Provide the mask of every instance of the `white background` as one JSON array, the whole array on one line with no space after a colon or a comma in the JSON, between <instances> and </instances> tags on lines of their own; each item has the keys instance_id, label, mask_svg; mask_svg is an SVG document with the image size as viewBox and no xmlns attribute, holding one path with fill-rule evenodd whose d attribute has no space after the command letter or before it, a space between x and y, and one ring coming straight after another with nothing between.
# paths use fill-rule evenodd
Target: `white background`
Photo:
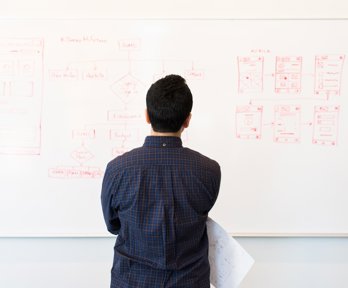
<instances>
[{"instance_id":1,"label":"white background","mask_svg":"<svg viewBox=\"0 0 348 288\"><path fill-rule=\"evenodd\" d=\"M71 235L92 236L106 234L99 203L102 175L106 165L115 155L114 150L127 150L140 146L149 132L143 117L146 90L159 74L181 74L186 78L195 98L191 125L183 137L183 144L219 161L222 171L220 195L211 215L233 235L299 235L348 233L347 215L344 203L348 203L348 179L345 175L345 168L348 158L347 68L333 70L327 66L325 77L337 72L341 81L336 88L339 93L317 95L314 88L318 79L316 57L331 58L337 61L348 53L348 45L341 36L348 30L348 23L343 21L305 20L140 20L82 19L28 20L4 20L1 26L1 36L18 49L23 48L15 42L24 39L40 39L43 45L42 73L44 81L33 81L33 95L22 96L31 92L26 89L5 91L2 119L8 123L4 130L19 129L16 134L22 134L21 125L33 123L29 128L35 131L35 119L39 118L41 139L37 156L20 150L0 156L1 190L1 235L46 236L67 236ZM277 92L275 87L281 87L276 79L293 77L275 69L277 57L297 59L295 88L286 87L283 92ZM313 131L319 130L315 112L318 106L327 109L339 108L338 113L320 116L333 125L321 127L333 134L328 141L313 143L318 137ZM40 66L40 61L23 52L10 61L30 64L35 72ZM67 174L72 169L78 173L85 170L99 171L96 178ZM18 140L5 133L0 143L19 145L27 142ZM242 65L238 59L263 60L255 73L253 64ZM13 79L4 78L1 83L15 85L20 78L22 87L27 87L23 79L18 76ZM20 113L10 114L10 109L21 109L27 116L24 122ZM35 96L38 100L27 108L23 104ZM262 109L262 113L244 112L244 109ZM123 48L124 43L132 43L136 48ZM246 80L255 77L256 85ZM116 115L122 115L128 119L118 119ZM44 94L39 97L40 85Z\"/></svg>"}]
</instances>

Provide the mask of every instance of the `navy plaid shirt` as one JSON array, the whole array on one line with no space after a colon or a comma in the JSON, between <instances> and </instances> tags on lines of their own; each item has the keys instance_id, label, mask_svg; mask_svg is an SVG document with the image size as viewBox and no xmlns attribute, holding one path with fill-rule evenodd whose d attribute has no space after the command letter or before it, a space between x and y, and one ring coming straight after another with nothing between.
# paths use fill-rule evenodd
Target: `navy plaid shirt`
<instances>
[{"instance_id":1,"label":"navy plaid shirt","mask_svg":"<svg viewBox=\"0 0 348 288\"><path fill-rule=\"evenodd\" d=\"M210 287L209 280L210 269L208 259L208 241L206 227L207 215L218 197L221 175L218 163L188 148L183 148L180 137L152 136L147 136L143 146L135 149L116 158L108 164L104 177L101 197L104 216L107 228L111 233L119 235L116 240L111 282L111 287L123 288L138 287L158 288L163 287L201 288Z\"/></svg>"}]
</instances>

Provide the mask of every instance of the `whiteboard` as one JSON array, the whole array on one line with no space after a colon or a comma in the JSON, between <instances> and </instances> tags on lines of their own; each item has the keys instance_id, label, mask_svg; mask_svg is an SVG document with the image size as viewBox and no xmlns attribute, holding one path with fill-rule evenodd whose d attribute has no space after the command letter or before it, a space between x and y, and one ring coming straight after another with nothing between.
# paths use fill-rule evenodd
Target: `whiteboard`
<instances>
[{"instance_id":1,"label":"whiteboard","mask_svg":"<svg viewBox=\"0 0 348 288\"><path fill-rule=\"evenodd\" d=\"M150 84L164 75L173 73L185 76L194 96L193 118L190 126L183 135L184 146L197 150L219 162L223 171L219 198L210 215L233 235L348 235L348 176L347 167L348 159L348 70L346 66L348 43L344 36L348 30L348 20L185 20L47 19L27 20L1 20L0 36L0 236L108 236L103 221L100 202L101 181L107 161L142 144L151 129L144 121L145 95Z\"/></svg>"}]
</instances>

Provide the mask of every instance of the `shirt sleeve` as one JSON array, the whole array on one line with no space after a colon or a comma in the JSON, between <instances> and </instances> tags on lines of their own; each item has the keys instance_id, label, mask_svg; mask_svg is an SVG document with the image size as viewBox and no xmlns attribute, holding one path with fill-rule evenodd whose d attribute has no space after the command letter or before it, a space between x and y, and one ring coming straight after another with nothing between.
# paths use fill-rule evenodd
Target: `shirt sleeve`
<instances>
[{"instance_id":1,"label":"shirt sleeve","mask_svg":"<svg viewBox=\"0 0 348 288\"><path fill-rule=\"evenodd\" d=\"M220 167L218 163L216 163L216 167L214 175L216 177L213 177L212 182L212 186L214 191L213 204L214 205L216 201L219 194L221 179L221 171Z\"/></svg>"},{"instance_id":2,"label":"shirt sleeve","mask_svg":"<svg viewBox=\"0 0 348 288\"><path fill-rule=\"evenodd\" d=\"M115 180L110 171L110 163L106 169L103 180L102 186L101 197L101 201L103 213L104 218L107 229L110 233L117 235L120 229L120 223L118 215L118 212L116 208L113 204L113 199L115 196L115 189L113 189Z\"/></svg>"}]
</instances>

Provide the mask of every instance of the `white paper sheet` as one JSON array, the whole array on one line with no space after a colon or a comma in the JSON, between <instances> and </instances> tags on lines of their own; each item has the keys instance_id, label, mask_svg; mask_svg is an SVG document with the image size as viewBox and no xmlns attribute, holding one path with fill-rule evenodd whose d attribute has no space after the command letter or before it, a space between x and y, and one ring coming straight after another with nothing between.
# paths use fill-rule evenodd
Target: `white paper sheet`
<instances>
[{"instance_id":1,"label":"white paper sheet","mask_svg":"<svg viewBox=\"0 0 348 288\"><path fill-rule=\"evenodd\" d=\"M254 260L233 237L232 237L218 224L210 218L208 218L207 225L207 229L209 241L209 259L211 270L210 277L210 281L212 285L217 288L237 288L248 272L251 268L254 262Z\"/></svg>"}]
</instances>

